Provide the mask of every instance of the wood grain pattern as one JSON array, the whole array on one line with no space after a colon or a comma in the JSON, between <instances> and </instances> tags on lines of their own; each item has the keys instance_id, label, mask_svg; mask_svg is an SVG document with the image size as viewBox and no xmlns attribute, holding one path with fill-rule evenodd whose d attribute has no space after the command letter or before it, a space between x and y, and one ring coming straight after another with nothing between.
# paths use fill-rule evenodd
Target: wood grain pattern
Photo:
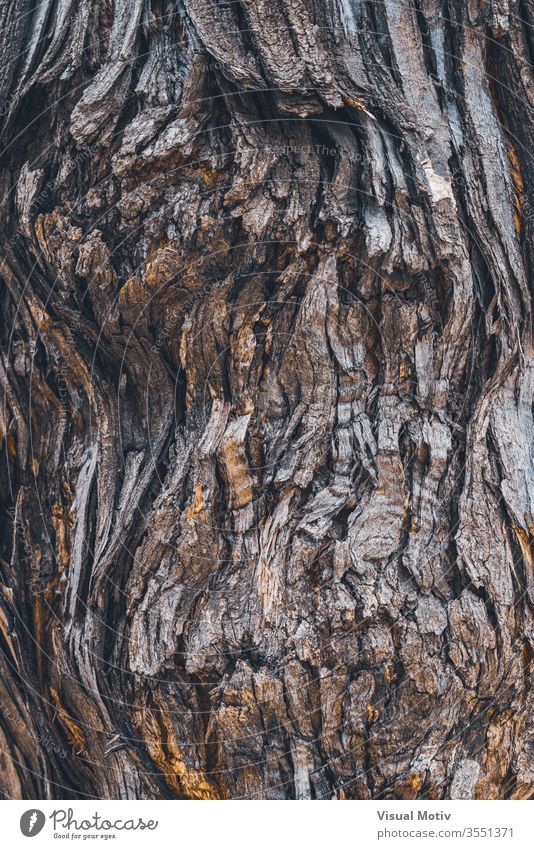
<instances>
[{"instance_id":1,"label":"wood grain pattern","mask_svg":"<svg viewBox=\"0 0 534 849\"><path fill-rule=\"evenodd\" d=\"M532 442L533 360L531 325L533 190L533 0L235 0L42 0L0 0L1 387L0 790L14 798L529 798L533 795L534 487Z\"/></svg>"}]
</instances>

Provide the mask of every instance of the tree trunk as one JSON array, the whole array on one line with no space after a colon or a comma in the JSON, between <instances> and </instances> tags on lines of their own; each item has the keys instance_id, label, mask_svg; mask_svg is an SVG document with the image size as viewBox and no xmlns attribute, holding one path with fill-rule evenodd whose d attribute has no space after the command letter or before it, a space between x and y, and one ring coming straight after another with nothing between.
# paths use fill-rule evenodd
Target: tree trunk
<instances>
[{"instance_id":1,"label":"tree trunk","mask_svg":"<svg viewBox=\"0 0 534 849\"><path fill-rule=\"evenodd\" d=\"M534 476L532 450L533 361L529 277L533 269L533 2L452 0L235 0L42 0L1 0L2 117L1 210L2 385L1 550L1 791L15 798L527 798L534 794L532 657L534 644Z\"/></svg>"}]
</instances>

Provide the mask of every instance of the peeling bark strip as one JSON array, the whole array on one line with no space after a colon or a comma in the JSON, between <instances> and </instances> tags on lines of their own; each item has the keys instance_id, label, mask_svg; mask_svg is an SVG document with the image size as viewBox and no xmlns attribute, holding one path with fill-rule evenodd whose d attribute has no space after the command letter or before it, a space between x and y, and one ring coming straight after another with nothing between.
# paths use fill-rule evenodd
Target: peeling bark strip
<instances>
[{"instance_id":1,"label":"peeling bark strip","mask_svg":"<svg viewBox=\"0 0 534 849\"><path fill-rule=\"evenodd\" d=\"M534 477L532 445L533 360L529 279L533 272L533 1L401 0L63 0L0 0L1 227L1 587L0 790L15 798L529 798L534 795L534 723L531 666L534 643Z\"/></svg>"}]
</instances>

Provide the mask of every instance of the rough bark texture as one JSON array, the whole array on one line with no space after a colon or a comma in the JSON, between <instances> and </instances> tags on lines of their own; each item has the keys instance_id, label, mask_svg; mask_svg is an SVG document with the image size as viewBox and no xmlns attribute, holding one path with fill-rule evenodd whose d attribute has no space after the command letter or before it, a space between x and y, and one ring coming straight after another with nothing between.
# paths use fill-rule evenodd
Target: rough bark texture
<instances>
[{"instance_id":1,"label":"rough bark texture","mask_svg":"<svg viewBox=\"0 0 534 849\"><path fill-rule=\"evenodd\" d=\"M6 796L32 798L527 798L534 794L532 659L534 616L531 299L533 196L533 0L235 0L2 0L0 9L2 123L1 200L1 571L1 790Z\"/></svg>"}]
</instances>

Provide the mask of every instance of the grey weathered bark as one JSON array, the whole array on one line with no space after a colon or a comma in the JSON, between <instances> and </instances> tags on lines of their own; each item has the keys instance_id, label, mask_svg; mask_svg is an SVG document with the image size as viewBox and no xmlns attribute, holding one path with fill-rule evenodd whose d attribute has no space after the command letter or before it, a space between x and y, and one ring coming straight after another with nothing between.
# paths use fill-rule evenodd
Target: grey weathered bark
<instances>
[{"instance_id":1,"label":"grey weathered bark","mask_svg":"<svg viewBox=\"0 0 534 849\"><path fill-rule=\"evenodd\" d=\"M534 787L531 667L534 621L531 300L533 196L532 0L475 3L464 0L151 0L1 0L2 113L1 232L3 439L0 621L2 674L0 743L3 793L10 797L213 798L529 798Z\"/></svg>"}]
</instances>

